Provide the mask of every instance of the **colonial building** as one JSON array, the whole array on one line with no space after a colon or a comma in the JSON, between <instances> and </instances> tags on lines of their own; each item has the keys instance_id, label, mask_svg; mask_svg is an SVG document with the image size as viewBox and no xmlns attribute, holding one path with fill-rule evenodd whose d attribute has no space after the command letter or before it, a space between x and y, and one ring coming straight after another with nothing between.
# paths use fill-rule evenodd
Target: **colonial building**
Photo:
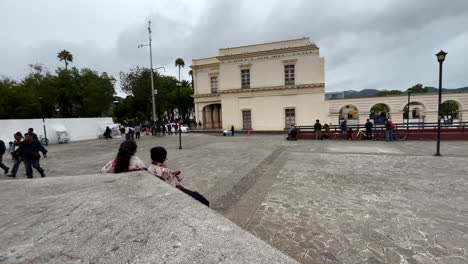
<instances>
[{"instance_id":1,"label":"colonial building","mask_svg":"<svg viewBox=\"0 0 468 264\"><path fill-rule=\"evenodd\" d=\"M324 97L324 58L320 56L318 47L306 38L238 47L219 49L219 56L209 58L193 60L192 65L195 87L194 96L197 121L201 121L204 128L218 128L229 129L233 124L236 129L271 130L283 130L293 124L312 124L317 119L324 119L328 117L327 108Z\"/></svg>"},{"instance_id":2,"label":"colonial building","mask_svg":"<svg viewBox=\"0 0 468 264\"><path fill-rule=\"evenodd\" d=\"M336 124L347 119L349 124L364 124L368 118L379 124L389 117L396 123L419 123L437 122L438 94L412 94L408 110L408 96L369 97L363 98L343 98L341 93L330 94L325 100L324 58L320 56L318 47L306 38L299 39L220 49L219 56L202 59L194 59L192 63L195 90L194 95L196 120L202 122L204 129L229 129L233 124L236 129L271 130L284 130L293 124L302 125L313 125L316 119L320 119L322 123ZM468 113L468 93L444 93L442 97L444 104L449 104L449 112L443 113L444 118L452 122L463 122Z\"/></svg>"}]
</instances>

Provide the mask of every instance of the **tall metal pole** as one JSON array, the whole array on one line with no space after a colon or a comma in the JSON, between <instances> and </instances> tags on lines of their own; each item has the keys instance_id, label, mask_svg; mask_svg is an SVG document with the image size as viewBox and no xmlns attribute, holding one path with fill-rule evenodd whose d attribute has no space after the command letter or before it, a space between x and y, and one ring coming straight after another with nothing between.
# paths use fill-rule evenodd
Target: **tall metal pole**
<instances>
[{"instance_id":1,"label":"tall metal pole","mask_svg":"<svg viewBox=\"0 0 468 264\"><path fill-rule=\"evenodd\" d=\"M152 48L151 29L151 21L149 21L148 24L149 39L150 59L151 79L151 87L152 107L152 113L153 125L156 126L156 111L155 94L154 81L153 77L154 73L152 59Z\"/></svg>"},{"instance_id":2,"label":"tall metal pole","mask_svg":"<svg viewBox=\"0 0 468 264\"><path fill-rule=\"evenodd\" d=\"M44 135L45 141L45 145L48 145L48 141L46 132L45 119L43 107L43 97L39 97L39 98L41 102L41 112L43 124Z\"/></svg>"},{"instance_id":3,"label":"tall metal pole","mask_svg":"<svg viewBox=\"0 0 468 264\"><path fill-rule=\"evenodd\" d=\"M408 97L407 112L407 135L409 131L409 124L410 108L410 97L411 91L408 90Z\"/></svg>"},{"instance_id":4,"label":"tall metal pole","mask_svg":"<svg viewBox=\"0 0 468 264\"><path fill-rule=\"evenodd\" d=\"M181 127L181 117L180 95L180 88L181 84L180 79L180 70L179 73L179 82L177 84L177 88L178 88L177 92L178 96L178 105L179 111L178 109L179 119L178 129L179 137L179 149L182 149L181 140L181 136L182 132Z\"/></svg>"},{"instance_id":5,"label":"tall metal pole","mask_svg":"<svg viewBox=\"0 0 468 264\"><path fill-rule=\"evenodd\" d=\"M439 61L439 88L438 107L438 117L437 136L437 150L435 156L441 156L440 151L440 140L441 120L441 111L442 91L442 67L443 61Z\"/></svg>"}]
</instances>

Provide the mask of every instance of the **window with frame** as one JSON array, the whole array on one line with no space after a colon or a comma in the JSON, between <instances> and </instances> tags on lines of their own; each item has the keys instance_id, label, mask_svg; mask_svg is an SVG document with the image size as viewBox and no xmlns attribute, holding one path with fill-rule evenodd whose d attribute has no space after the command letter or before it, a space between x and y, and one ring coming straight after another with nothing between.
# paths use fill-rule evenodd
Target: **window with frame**
<instances>
[{"instance_id":1,"label":"window with frame","mask_svg":"<svg viewBox=\"0 0 468 264\"><path fill-rule=\"evenodd\" d=\"M211 77L211 93L214 94L218 93L218 77Z\"/></svg>"},{"instance_id":2,"label":"window with frame","mask_svg":"<svg viewBox=\"0 0 468 264\"><path fill-rule=\"evenodd\" d=\"M251 114L251 110L242 110L243 128L245 130L252 129Z\"/></svg>"},{"instance_id":3,"label":"window with frame","mask_svg":"<svg viewBox=\"0 0 468 264\"><path fill-rule=\"evenodd\" d=\"M242 87L243 89L248 88L250 88L250 69L242 69L241 71L241 75Z\"/></svg>"},{"instance_id":4,"label":"window with frame","mask_svg":"<svg viewBox=\"0 0 468 264\"><path fill-rule=\"evenodd\" d=\"M293 125L295 125L295 109L293 108L288 108L290 109L285 109L285 128L288 129Z\"/></svg>"},{"instance_id":5,"label":"window with frame","mask_svg":"<svg viewBox=\"0 0 468 264\"><path fill-rule=\"evenodd\" d=\"M285 85L295 85L295 65L293 64L291 65L285 65Z\"/></svg>"}]
</instances>

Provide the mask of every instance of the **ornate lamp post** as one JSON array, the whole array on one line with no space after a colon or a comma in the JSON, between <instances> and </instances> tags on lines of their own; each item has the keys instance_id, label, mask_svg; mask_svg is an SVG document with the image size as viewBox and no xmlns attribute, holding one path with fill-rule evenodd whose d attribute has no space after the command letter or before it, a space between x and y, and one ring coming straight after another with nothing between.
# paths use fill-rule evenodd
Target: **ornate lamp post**
<instances>
[{"instance_id":1,"label":"ornate lamp post","mask_svg":"<svg viewBox=\"0 0 468 264\"><path fill-rule=\"evenodd\" d=\"M447 53L442 50L440 52L436 54L437 59L439 63L439 87L438 108L438 113L437 140L437 150L435 156L441 156L440 151L440 140L441 120L442 115L441 112L442 90L442 69L443 63L447 54Z\"/></svg>"},{"instance_id":2,"label":"ornate lamp post","mask_svg":"<svg viewBox=\"0 0 468 264\"><path fill-rule=\"evenodd\" d=\"M407 134L409 131L409 124L410 108L410 95L412 91L412 90L410 87L408 90L407 88L408 97L407 112Z\"/></svg>"}]
</instances>

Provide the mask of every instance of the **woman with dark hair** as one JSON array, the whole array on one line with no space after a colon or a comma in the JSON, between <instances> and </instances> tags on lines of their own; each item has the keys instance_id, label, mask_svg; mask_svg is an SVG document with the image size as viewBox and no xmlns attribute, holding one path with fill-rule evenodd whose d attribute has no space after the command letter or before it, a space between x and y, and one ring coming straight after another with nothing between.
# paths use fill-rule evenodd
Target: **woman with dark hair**
<instances>
[{"instance_id":1,"label":"woman with dark hair","mask_svg":"<svg viewBox=\"0 0 468 264\"><path fill-rule=\"evenodd\" d=\"M135 154L137 150L137 144L133 140L128 140L121 143L118 153L115 159L107 163L101 170L102 173L119 173L133 171L147 170L143 162Z\"/></svg>"},{"instance_id":2,"label":"woman with dark hair","mask_svg":"<svg viewBox=\"0 0 468 264\"><path fill-rule=\"evenodd\" d=\"M196 191L192 191L183 187L180 183L183 179L180 177L181 171L173 171L168 168L164 163L167 158L167 151L162 147L155 147L150 150L152 162L148 169L148 173L149 172L160 179L173 186L190 196L204 205L209 206L209 201L202 195Z\"/></svg>"}]
</instances>

